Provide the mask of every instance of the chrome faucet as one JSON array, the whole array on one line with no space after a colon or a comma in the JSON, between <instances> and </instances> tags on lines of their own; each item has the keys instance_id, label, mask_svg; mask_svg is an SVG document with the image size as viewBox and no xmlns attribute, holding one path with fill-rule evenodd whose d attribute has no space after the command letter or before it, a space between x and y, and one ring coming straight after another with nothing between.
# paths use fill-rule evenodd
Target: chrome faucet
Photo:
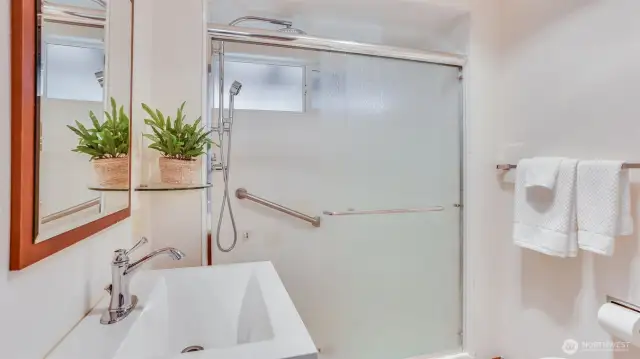
<instances>
[{"instance_id":1,"label":"chrome faucet","mask_svg":"<svg viewBox=\"0 0 640 359\"><path fill-rule=\"evenodd\" d=\"M138 299L135 295L131 295L129 288L131 277L145 264L150 260L160 254L167 253L173 260L179 260L185 257L185 254L179 250L170 247L159 249L148 254L135 262L131 263L128 255L149 241L143 236L130 250L120 249L114 251L114 256L111 264L112 276L112 284L108 285L105 289L111 296L109 307L103 314L100 320L101 324L113 324L123 319L129 315L137 305Z\"/></svg>"}]
</instances>

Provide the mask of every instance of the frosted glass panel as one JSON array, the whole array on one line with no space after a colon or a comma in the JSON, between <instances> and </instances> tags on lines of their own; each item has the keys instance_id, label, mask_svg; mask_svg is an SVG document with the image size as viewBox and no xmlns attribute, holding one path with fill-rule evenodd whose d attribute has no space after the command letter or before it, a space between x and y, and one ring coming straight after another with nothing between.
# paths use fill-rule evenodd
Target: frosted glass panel
<instances>
[{"instance_id":1,"label":"frosted glass panel","mask_svg":"<svg viewBox=\"0 0 640 359\"><path fill-rule=\"evenodd\" d=\"M300 112L304 111L304 82L305 76L304 67L244 62L238 62L226 61L225 66L225 98L227 98L231 84L235 81L240 81L243 85L241 95L235 98L235 109L244 109ZM218 108L218 97L215 96L215 107ZM217 81L214 88L217 94L218 88Z\"/></svg>"},{"instance_id":2,"label":"frosted glass panel","mask_svg":"<svg viewBox=\"0 0 640 359\"><path fill-rule=\"evenodd\" d=\"M329 211L416 208L444 206L443 212L333 217L324 215L319 229L293 218L233 198L234 213L240 233L247 232L249 239L239 239L236 249L230 253L213 252L214 264L266 260L273 262L317 346L322 349L320 359L401 359L460 350L461 315L460 210L453 205L460 203L461 89L457 68L397 60L248 45L244 45L248 53L264 52L307 64L309 106L306 113L236 111L234 123L230 191L244 186L248 191L313 216ZM221 172L215 172L212 223L217 223L222 184ZM227 247L232 235L227 215L222 230L222 244ZM234 52L240 52L240 45L234 44ZM255 85L245 84L246 90Z\"/></svg>"},{"instance_id":3,"label":"frosted glass panel","mask_svg":"<svg viewBox=\"0 0 640 359\"><path fill-rule=\"evenodd\" d=\"M46 97L54 99L80 100L103 102L103 90L96 77L96 72L104 71L104 50L99 48L81 47L52 44L46 44Z\"/></svg>"}]
</instances>

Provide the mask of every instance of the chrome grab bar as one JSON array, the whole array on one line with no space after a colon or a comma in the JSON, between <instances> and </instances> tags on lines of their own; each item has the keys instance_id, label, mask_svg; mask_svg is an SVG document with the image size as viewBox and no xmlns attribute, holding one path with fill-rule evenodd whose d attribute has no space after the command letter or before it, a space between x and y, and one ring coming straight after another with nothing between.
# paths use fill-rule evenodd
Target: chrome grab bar
<instances>
[{"instance_id":1,"label":"chrome grab bar","mask_svg":"<svg viewBox=\"0 0 640 359\"><path fill-rule=\"evenodd\" d=\"M49 215L45 216L41 219L41 224L45 224L52 221L68 216L92 207L101 205L101 198L99 197L80 204Z\"/></svg>"},{"instance_id":2,"label":"chrome grab bar","mask_svg":"<svg viewBox=\"0 0 640 359\"><path fill-rule=\"evenodd\" d=\"M270 208L311 223L315 227L320 227L320 223L321 221L320 217L312 217L302 213L283 206L270 201L259 197L249 193L247 191L245 188L238 188L236 191L236 197L239 199L247 199Z\"/></svg>"},{"instance_id":3,"label":"chrome grab bar","mask_svg":"<svg viewBox=\"0 0 640 359\"><path fill-rule=\"evenodd\" d=\"M358 215L365 215L388 214L396 214L411 213L430 212L443 211L445 207L439 206L432 207L411 209L395 209L373 210L360 210L350 209L346 211L342 212L338 212L326 211L323 212L324 215L333 216Z\"/></svg>"},{"instance_id":4,"label":"chrome grab bar","mask_svg":"<svg viewBox=\"0 0 640 359\"><path fill-rule=\"evenodd\" d=\"M496 165L496 170L500 170L507 171L518 168L517 167L517 165L511 164L500 164ZM621 168L624 169L640 169L640 163L623 163Z\"/></svg>"},{"instance_id":5,"label":"chrome grab bar","mask_svg":"<svg viewBox=\"0 0 640 359\"><path fill-rule=\"evenodd\" d=\"M67 24L94 27L104 27L106 22L106 10L102 9L97 9L82 7L67 5L56 4L49 1L44 1L42 5L41 12L38 16L40 21L44 21Z\"/></svg>"}]
</instances>

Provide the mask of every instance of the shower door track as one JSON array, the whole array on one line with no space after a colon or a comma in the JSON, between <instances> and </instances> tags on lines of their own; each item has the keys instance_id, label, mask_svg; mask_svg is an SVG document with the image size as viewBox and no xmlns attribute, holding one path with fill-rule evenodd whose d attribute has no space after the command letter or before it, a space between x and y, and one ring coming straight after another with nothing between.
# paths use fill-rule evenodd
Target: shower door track
<instances>
[{"instance_id":1,"label":"shower door track","mask_svg":"<svg viewBox=\"0 0 640 359\"><path fill-rule=\"evenodd\" d=\"M404 48L358 42L332 39L303 35L284 33L275 31L218 24L208 24L208 33L211 40L236 42L262 45L266 45L330 52L362 55L367 56L388 58L450 66L462 68L466 62L466 57L459 54Z\"/></svg>"}]
</instances>

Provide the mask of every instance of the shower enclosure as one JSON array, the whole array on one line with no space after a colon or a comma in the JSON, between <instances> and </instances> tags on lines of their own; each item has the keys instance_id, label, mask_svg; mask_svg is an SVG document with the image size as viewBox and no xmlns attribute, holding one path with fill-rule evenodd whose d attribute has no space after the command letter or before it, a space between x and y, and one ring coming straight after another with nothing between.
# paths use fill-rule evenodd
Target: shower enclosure
<instances>
[{"instance_id":1,"label":"shower enclosure","mask_svg":"<svg viewBox=\"0 0 640 359\"><path fill-rule=\"evenodd\" d=\"M224 185L219 152L215 152L210 199L213 265L268 260L274 264L320 352L320 358L341 359L400 359L459 352L462 347L462 237L461 233L463 100L461 75L462 58L458 56L329 40L265 30L211 25L210 124L218 124L218 108L228 100L229 88L235 80L243 84L242 91L235 99L235 107L229 188L238 234L237 246L230 252L219 251L215 243ZM319 227L254 202L240 200L233 195L239 188L310 216L321 216ZM219 237L222 247L229 248L234 236L229 216L225 215ZM220 41L224 41L225 88L219 89L218 55ZM221 103L218 96L221 89L225 97Z\"/></svg>"}]
</instances>

